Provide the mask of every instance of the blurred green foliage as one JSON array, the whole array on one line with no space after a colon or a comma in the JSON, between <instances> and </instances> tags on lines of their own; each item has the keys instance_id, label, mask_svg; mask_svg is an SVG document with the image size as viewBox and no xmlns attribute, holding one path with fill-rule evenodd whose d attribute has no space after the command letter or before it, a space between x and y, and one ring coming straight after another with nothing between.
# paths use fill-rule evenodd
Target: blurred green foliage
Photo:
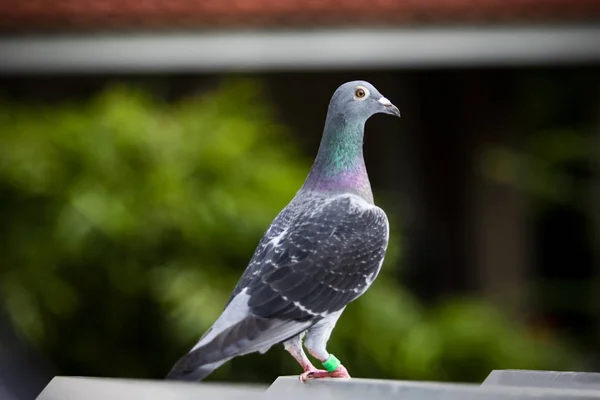
<instances>
[{"instance_id":1,"label":"blurred green foliage","mask_svg":"<svg viewBox=\"0 0 600 400\"><path fill-rule=\"evenodd\" d=\"M309 161L299 154L291 136L274 119L260 86L251 81L231 81L208 93L171 104L160 101L142 90L116 86L85 102L37 105L2 103L0 107L0 187L2 256L0 294L5 308L16 327L65 374L162 378L174 363L217 318L262 233L281 208L292 198L308 171ZM389 378L479 380L493 368L572 368L575 359L551 338L539 338L476 300L451 300L434 309L425 309L396 282L394 269L399 263L399 225L393 222L392 243L383 273L368 293L348 308L332 337L329 347L339 355L354 376ZM265 355L251 355L233 360L215 372L211 379L271 381L278 375L299 373L299 368L280 346Z\"/></svg>"},{"instance_id":2,"label":"blurred green foliage","mask_svg":"<svg viewBox=\"0 0 600 400\"><path fill-rule=\"evenodd\" d=\"M519 95L515 100L516 128L519 133L517 139L503 145L489 144L481 153L477 167L485 177L491 181L512 187L520 191L533 201L539 213L544 213L548 208L562 206L589 213L589 205L580 201L581 194L594 179L591 175L599 168L598 157L600 146L596 133L596 109L592 105L597 97L596 92L590 84L592 77L585 71L577 73L556 73L556 71L539 71L524 75L519 83L521 88ZM515 133L507 132L508 137Z\"/></svg>"},{"instance_id":3,"label":"blurred green foliage","mask_svg":"<svg viewBox=\"0 0 600 400\"><path fill-rule=\"evenodd\" d=\"M538 206L559 204L587 211L588 204L581 204L577 198L580 192L579 188L582 184L581 180L569 168L594 165L597 161L598 146L594 137L583 130L564 129L538 131L525 139L521 149L507 146L494 145L484 150L480 158L480 168L484 176L493 181L513 187L528 195Z\"/></svg>"}]
</instances>

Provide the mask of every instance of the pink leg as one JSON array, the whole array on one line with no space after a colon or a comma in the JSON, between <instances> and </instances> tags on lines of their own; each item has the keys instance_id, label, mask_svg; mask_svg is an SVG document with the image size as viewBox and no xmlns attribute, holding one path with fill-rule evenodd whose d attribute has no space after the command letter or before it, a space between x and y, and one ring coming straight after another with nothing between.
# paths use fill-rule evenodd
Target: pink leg
<instances>
[{"instance_id":1,"label":"pink leg","mask_svg":"<svg viewBox=\"0 0 600 400\"><path fill-rule=\"evenodd\" d=\"M316 324L308 330L304 344L311 355L323 363L329 358L330 354L326 349L326 345L335 324L343 309L338 312L330 315ZM305 371L300 378L303 382L309 379L332 378L351 378L346 368L340 364L335 370L330 372L325 370Z\"/></svg>"},{"instance_id":2,"label":"pink leg","mask_svg":"<svg viewBox=\"0 0 600 400\"><path fill-rule=\"evenodd\" d=\"M302 336L300 335L285 342L284 343L284 348L291 354L304 370L304 373L300 377L300 379L303 383L306 379L307 374L317 373L322 372L326 372L328 371L319 370L313 366L313 365L306 355L302 347Z\"/></svg>"},{"instance_id":3,"label":"pink leg","mask_svg":"<svg viewBox=\"0 0 600 400\"><path fill-rule=\"evenodd\" d=\"M285 342L284 345L285 349L291 354L300 365L304 371L313 370L317 370L312 364L304 352L301 346L296 346L293 344L288 343L290 342Z\"/></svg>"},{"instance_id":4,"label":"pink leg","mask_svg":"<svg viewBox=\"0 0 600 400\"><path fill-rule=\"evenodd\" d=\"M334 378L351 378L347 370L344 366L340 364L337 369L331 372L324 370L305 371L301 376L300 379L303 383L304 382L309 379ZM328 359L311 352L311 355L323 362Z\"/></svg>"}]
</instances>

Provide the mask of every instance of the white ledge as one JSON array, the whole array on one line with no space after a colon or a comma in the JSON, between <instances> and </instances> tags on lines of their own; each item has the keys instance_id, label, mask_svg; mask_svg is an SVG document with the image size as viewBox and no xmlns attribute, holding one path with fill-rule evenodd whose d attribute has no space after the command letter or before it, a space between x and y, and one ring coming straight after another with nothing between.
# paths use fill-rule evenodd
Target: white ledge
<instances>
[{"instance_id":1,"label":"white ledge","mask_svg":"<svg viewBox=\"0 0 600 400\"><path fill-rule=\"evenodd\" d=\"M458 26L451 27L388 28L246 31L213 32L209 31L165 34L150 33L120 34L94 34L0 37L0 73L140 73L187 72L276 71L346 69L377 69L543 65L598 63L600 59L600 26L513 26L497 27Z\"/></svg>"},{"instance_id":2,"label":"white ledge","mask_svg":"<svg viewBox=\"0 0 600 400\"><path fill-rule=\"evenodd\" d=\"M354 378L348 379L323 379L301 383L297 376L279 377L269 388L247 385L176 382L160 380L144 380L78 377L55 377L36 399L38 400L72 400L76 399L95 400L158 400L162 399L177 400L201 400L205 399L234 400L304 400L308 399L333 400L489 400L600 400L600 390L591 390L587 388L563 388L468 384L367 379Z\"/></svg>"},{"instance_id":3,"label":"white ledge","mask_svg":"<svg viewBox=\"0 0 600 400\"><path fill-rule=\"evenodd\" d=\"M468 384L382 380L352 378L348 379L329 379L310 381L306 384L300 383L297 377L280 377L267 389L267 394L286 399L299 395L305 398L324 400L367 400L371 399L384 400L400 399L405 400L429 400L433 399L446 400L573 400L587 400L600 399L600 391L588 390L537 388L528 387L484 386Z\"/></svg>"},{"instance_id":4,"label":"white ledge","mask_svg":"<svg viewBox=\"0 0 600 400\"><path fill-rule=\"evenodd\" d=\"M109 378L75 377L58 376L53 379L35 400L161 400L165 399L172 400L198 400L205 399L234 400L255 400L264 398L264 388L242 385L176 382L160 380L144 380Z\"/></svg>"},{"instance_id":5,"label":"white ledge","mask_svg":"<svg viewBox=\"0 0 600 400\"><path fill-rule=\"evenodd\" d=\"M507 386L530 387L561 388L600 390L600 373L560 371L546 371L524 370L493 370L481 385L485 386L498 385Z\"/></svg>"}]
</instances>

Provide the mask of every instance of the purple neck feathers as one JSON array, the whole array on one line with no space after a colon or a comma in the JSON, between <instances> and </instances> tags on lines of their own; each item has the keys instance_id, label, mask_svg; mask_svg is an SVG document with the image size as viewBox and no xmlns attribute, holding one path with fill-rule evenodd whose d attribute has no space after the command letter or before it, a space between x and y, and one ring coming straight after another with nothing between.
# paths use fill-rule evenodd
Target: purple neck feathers
<instances>
[{"instance_id":1,"label":"purple neck feathers","mask_svg":"<svg viewBox=\"0 0 600 400\"><path fill-rule=\"evenodd\" d=\"M340 116L328 116L326 122L323 136L317 156L309 174L302 188L304 190L334 193L351 193L359 196L372 203L373 197L364 161L363 152L364 121L349 121Z\"/></svg>"}]
</instances>

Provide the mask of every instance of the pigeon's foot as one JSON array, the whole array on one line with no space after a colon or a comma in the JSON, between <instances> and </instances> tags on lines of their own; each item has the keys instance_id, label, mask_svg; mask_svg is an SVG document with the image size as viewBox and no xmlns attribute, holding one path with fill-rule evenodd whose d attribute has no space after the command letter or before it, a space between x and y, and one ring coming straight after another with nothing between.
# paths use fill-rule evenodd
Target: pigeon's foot
<instances>
[{"instance_id":1,"label":"pigeon's foot","mask_svg":"<svg viewBox=\"0 0 600 400\"><path fill-rule=\"evenodd\" d=\"M331 372L324 370L313 369L305 371L304 373L300 375L300 379L303 383L310 379L335 378L351 378L347 370L343 365L339 365L337 369Z\"/></svg>"},{"instance_id":2,"label":"pigeon's foot","mask_svg":"<svg viewBox=\"0 0 600 400\"><path fill-rule=\"evenodd\" d=\"M324 370L320 370L313 367L314 368L306 369L305 369L304 373L302 373L299 377L300 381L304 383L305 382L309 379L311 379L313 374L320 373L324 373L328 372Z\"/></svg>"}]
</instances>

